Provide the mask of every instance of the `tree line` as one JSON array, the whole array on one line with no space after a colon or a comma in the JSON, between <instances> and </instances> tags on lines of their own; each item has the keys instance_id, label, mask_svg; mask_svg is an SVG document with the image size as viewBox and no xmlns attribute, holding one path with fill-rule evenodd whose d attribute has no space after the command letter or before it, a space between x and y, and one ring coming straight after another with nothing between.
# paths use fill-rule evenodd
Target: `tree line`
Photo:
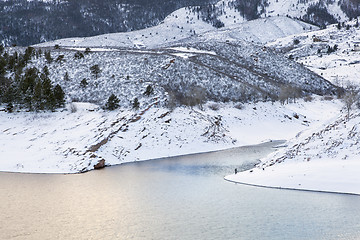
<instances>
[{"instance_id":1,"label":"tree line","mask_svg":"<svg viewBox=\"0 0 360 240\"><path fill-rule=\"evenodd\" d=\"M43 53L48 61L53 61L49 52L42 52L40 48L37 52L32 46L27 48L24 53L19 53L15 51L11 54L6 51L4 47L0 44L0 104L5 104L8 112L11 112L15 109L26 109L30 111L49 110L53 111L57 108L63 107L65 103L65 93L59 84L54 86L49 76L49 70L47 66L45 66L40 70L35 67L29 67L28 64L33 57L41 57Z\"/></svg>"}]
</instances>

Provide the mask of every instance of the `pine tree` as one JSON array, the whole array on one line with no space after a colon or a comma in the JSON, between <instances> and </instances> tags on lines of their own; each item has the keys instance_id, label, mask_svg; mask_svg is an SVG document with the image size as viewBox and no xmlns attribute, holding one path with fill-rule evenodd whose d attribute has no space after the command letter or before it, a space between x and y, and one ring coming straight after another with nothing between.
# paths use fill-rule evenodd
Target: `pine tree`
<instances>
[{"instance_id":1,"label":"pine tree","mask_svg":"<svg viewBox=\"0 0 360 240\"><path fill-rule=\"evenodd\" d=\"M77 59L79 59L84 58L84 54L82 52L78 51L74 54L74 58Z\"/></svg>"},{"instance_id":2,"label":"pine tree","mask_svg":"<svg viewBox=\"0 0 360 240\"><path fill-rule=\"evenodd\" d=\"M112 110L114 110L118 108L119 106L119 101L120 101L117 97L116 95L112 94L111 95L108 99L107 103L105 105L105 109Z\"/></svg>"},{"instance_id":3,"label":"pine tree","mask_svg":"<svg viewBox=\"0 0 360 240\"><path fill-rule=\"evenodd\" d=\"M82 88L86 88L88 84L87 79L85 78L80 82L80 85Z\"/></svg>"},{"instance_id":4,"label":"pine tree","mask_svg":"<svg viewBox=\"0 0 360 240\"><path fill-rule=\"evenodd\" d=\"M88 46L85 50L85 54L89 54L91 51L91 50Z\"/></svg>"},{"instance_id":5,"label":"pine tree","mask_svg":"<svg viewBox=\"0 0 360 240\"><path fill-rule=\"evenodd\" d=\"M51 55L50 51L45 51L45 58L46 60L49 64L52 63L53 59L51 56Z\"/></svg>"},{"instance_id":6,"label":"pine tree","mask_svg":"<svg viewBox=\"0 0 360 240\"><path fill-rule=\"evenodd\" d=\"M63 107L65 102L65 94L60 85L58 84L57 84L54 89L54 93L55 105L57 107Z\"/></svg>"},{"instance_id":7,"label":"pine tree","mask_svg":"<svg viewBox=\"0 0 360 240\"><path fill-rule=\"evenodd\" d=\"M34 67L26 70L24 77L21 84L21 88L24 94L29 89L31 93L33 92L36 81L38 77L38 69L35 67Z\"/></svg>"},{"instance_id":8,"label":"pine tree","mask_svg":"<svg viewBox=\"0 0 360 240\"><path fill-rule=\"evenodd\" d=\"M43 78L42 84L43 96L45 101L45 105L44 103L46 109L54 110L55 106L55 100L52 88L51 80L49 78L45 78L44 80Z\"/></svg>"},{"instance_id":9,"label":"pine tree","mask_svg":"<svg viewBox=\"0 0 360 240\"><path fill-rule=\"evenodd\" d=\"M94 65L91 67L90 68L92 74L95 75L95 78L98 78L98 76L101 72L101 70L98 64Z\"/></svg>"},{"instance_id":10,"label":"pine tree","mask_svg":"<svg viewBox=\"0 0 360 240\"><path fill-rule=\"evenodd\" d=\"M133 108L135 109L139 109L140 105L139 100L138 102L138 98L135 98L133 102Z\"/></svg>"},{"instance_id":11,"label":"pine tree","mask_svg":"<svg viewBox=\"0 0 360 240\"><path fill-rule=\"evenodd\" d=\"M23 56L23 60L25 64L25 65L31 60L32 56L36 55L35 54L35 49L33 47L29 47L25 50L25 54Z\"/></svg>"},{"instance_id":12,"label":"pine tree","mask_svg":"<svg viewBox=\"0 0 360 240\"><path fill-rule=\"evenodd\" d=\"M16 98L16 92L13 86L11 84L6 90L3 96L3 102L7 104L6 107L6 108L8 112L12 112L14 107L13 104Z\"/></svg>"},{"instance_id":13,"label":"pine tree","mask_svg":"<svg viewBox=\"0 0 360 240\"><path fill-rule=\"evenodd\" d=\"M40 110L44 109L43 101L42 90L42 84L40 80L38 80L35 85L33 94L32 99L35 111L36 110Z\"/></svg>"},{"instance_id":14,"label":"pine tree","mask_svg":"<svg viewBox=\"0 0 360 240\"><path fill-rule=\"evenodd\" d=\"M43 70L42 71L43 74L47 77L48 77L50 73L49 74L49 70L47 66L44 66Z\"/></svg>"},{"instance_id":15,"label":"pine tree","mask_svg":"<svg viewBox=\"0 0 360 240\"><path fill-rule=\"evenodd\" d=\"M153 89L151 85L148 85L144 93L144 95L149 96L153 93Z\"/></svg>"}]
</instances>

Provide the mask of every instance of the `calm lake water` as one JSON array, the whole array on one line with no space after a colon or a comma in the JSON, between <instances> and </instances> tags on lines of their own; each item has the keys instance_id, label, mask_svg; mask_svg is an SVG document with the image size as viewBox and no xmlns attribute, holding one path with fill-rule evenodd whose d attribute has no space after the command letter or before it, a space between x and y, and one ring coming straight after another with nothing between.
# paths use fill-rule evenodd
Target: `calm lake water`
<instances>
[{"instance_id":1,"label":"calm lake water","mask_svg":"<svg viewBox=\"0 0 360 240\"><path fill-rule=\"evenodd\" d=\"M125 164L83 174L73 175L0 173L0 239L207 239L360 239L360 197L348 195L306 192L251 187L224 181L223 176L233 173L235 168L246 169L253 165L257 160L273 150L274 142L261 145L234 149L218 152Z\"/></svg>"}]
</instances>

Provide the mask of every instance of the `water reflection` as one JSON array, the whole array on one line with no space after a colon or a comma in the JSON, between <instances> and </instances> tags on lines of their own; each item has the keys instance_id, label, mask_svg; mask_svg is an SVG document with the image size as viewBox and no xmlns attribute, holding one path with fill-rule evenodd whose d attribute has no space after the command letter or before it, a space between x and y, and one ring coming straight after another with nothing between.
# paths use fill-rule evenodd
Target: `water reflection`
<instances>
[{"instance_id":1,"label":"water reflection","mask_svg":"<svg viewBox=\"0 0 360 240\"><path fill-rule=\"evenodd\" d=\"M223 176L233 172L235 168L248 168L258 159L273 150L270 143L261 146L230 150L224 152L163 159L122 165L78 175L53 175L0 173L0 201L0 239L360 239L360 197L353 196L303 192L258 188L233 184L223 180Z\"/></svg>"}]
</instances>

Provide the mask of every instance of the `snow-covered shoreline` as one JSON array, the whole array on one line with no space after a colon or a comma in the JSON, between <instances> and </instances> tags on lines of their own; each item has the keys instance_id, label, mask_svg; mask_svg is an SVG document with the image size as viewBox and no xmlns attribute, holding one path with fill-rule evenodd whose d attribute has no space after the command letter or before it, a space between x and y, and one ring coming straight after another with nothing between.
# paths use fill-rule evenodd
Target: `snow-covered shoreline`
<instances>
[{"instance_id":1,"label":"snow-covered shoreline","mask_svg":"<svg viewBox=\"0 0 360 240\"><path fill-rule=\"evenodd\" d=\"M338 118L337 120L323 126L311 133L306 134L288 141L289 146L264 158L258 166L250 170L231 175L225 177L225 180L232 182L255 186L284 189L290 189L321 192L353 194L360 195L360 175L357 173L360 168L360 162L358 157L360 145L358 147L359 135L358 131L359 125L359 118L360 114L355 112L349 118L345 115Z\"/></svg>"},{"instance_id":2,"label":"snow-covered shoreline","mask_svg":"<svg viewBox=\"0 0 360 240\"><path fill-rule=\"evenodd\" d=\"M164 108L154 106L144 111L123 110L110 112L101 109L95 105L84 103L76 103L77 111L73 112L66 110L53 113L36 113L22 112L10 114L0 111L0 171L38 173L75 173L92 170L94 165L103 159L109 165L203 152L221 150L234 147L257 144L272 139L290 139L300 132L308 130L337 115L340 109L340 101L324 101L319 98L311 102L307 103L302 100L293 104L283 105L279 103L263 102L243 105L242 109L235 108L233 104L218 104L219 110L212 110L214 103L210 103L204 106L204 110L187 108L177 108L172 111ZM220 119L220 124L215 123Z\"/></svg>"}]
</instances>

